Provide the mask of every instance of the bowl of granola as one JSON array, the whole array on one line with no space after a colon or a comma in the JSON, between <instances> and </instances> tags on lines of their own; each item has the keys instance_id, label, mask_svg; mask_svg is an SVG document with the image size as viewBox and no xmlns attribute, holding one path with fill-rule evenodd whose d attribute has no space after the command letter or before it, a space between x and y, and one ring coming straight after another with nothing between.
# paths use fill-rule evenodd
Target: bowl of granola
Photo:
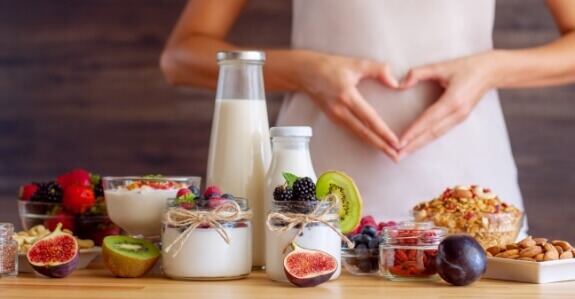
<instances>
[{"instance_id":1,"label":"bowl of granola","mask_svg":"<svg viewBox=\"0 0 575 299\"><path fill-rule=\"evenodd\" d=\"M487 188L474 185L470 186L456 186L452 188L448 188L440 195L430 201L419 203L413 209L415 221L433 221L435 225L448 228L448 234L464 233L472 236L485 248L501 244L511 243L515 241L523 224L523 212L516 207L501 201L496 194Z\"/></svg>"}]
</instances>

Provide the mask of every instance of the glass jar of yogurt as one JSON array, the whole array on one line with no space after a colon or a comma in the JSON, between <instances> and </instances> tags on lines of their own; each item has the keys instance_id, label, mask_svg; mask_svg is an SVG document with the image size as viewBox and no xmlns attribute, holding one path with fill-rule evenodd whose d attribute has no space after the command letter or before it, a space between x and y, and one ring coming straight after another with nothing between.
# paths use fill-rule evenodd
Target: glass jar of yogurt
<instances>
[{"instance_id":1,"label":"glass jar of yogurt","mask_svg":"<svg viewBox=\"0 0 575 299\"><path fill-rule=\"evenodd\" d=\"M266 226L266 273L269 279L285 282L289 281L285 275L283 261L290 250L286 250L292 242L303 248L322 251L331 255L338 261L338 267L330 279L336 279L341 274L341 237L338 225L339 225L338 207L336 203L328 200L318 200L316 201L273 201L268 216Z\"/></svg>"},{"instance_id":2,"label":"glass jar of yogurt","mask_svg":"<svg viewBox=\"0 0 575 299\"><path fill-rule=\"evenodd\" d=\"M232 200L222 200L217 203L210 201L197 201L193 204L177 205L170 199L162 220L162 264L165 275L172 279L195 280L224 280L242 278L248 275L252 268L252 233L251 212L247 200L243 198L236 198Z\"/></svg>"}]
</instances>

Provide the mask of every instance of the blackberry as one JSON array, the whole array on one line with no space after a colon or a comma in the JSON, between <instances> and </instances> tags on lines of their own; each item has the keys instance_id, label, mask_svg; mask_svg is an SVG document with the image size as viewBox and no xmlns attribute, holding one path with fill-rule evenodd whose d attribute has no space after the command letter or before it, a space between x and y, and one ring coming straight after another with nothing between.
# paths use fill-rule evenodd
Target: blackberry
<instances>
[{"instance_id":1,"label":"blackberry","mask_svg":"<svg viewBox=\"0 0 575 299\"><path fill-rule=\"evenodd\" d=\"M52 181L45 183L40 183L37 192L32 196L30 200L35 202L56 203L61 203L63 196L63 192L60 186L54 181Z\"/></svg>"},{"instance_id":2,"label":"blackberry","mask_svg":"<svg viewBox=\"0 0 575 299\"><path fill-rule=\"evenodd\" d=\"M312 179L308 177L299 178L294 182L293 186L294 200L305 201L312 201L316 200L315 194L316 190L316 186Z\"/></svg>"},{"instance_id":3,"label":"blackberry","mask_svg":"<svg viewBox=\"0 0 575 299\"><path fill-rule=\"evenodd\" d=\"M287 201L292 200L293 193L292 189L287 186L282 185L275 188L273 194L274 200L279 201Z\"/></svg>"},{"instance_id":4,"label":"blackberry","mask_svg":"<svg viewBox=\"0 0 575 299\"><path fill-rule=\"evenodd\" d=\"M100 179L97 184L95 184L93 188L94 194L96 198L104 196L103 183L101 179Z\"/></svg>"}]
</instances>

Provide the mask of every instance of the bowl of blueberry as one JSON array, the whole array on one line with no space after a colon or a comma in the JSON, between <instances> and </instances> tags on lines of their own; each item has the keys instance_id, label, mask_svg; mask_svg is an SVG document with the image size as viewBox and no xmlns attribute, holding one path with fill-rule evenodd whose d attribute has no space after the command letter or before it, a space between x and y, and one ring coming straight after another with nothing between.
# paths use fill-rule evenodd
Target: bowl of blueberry
<instances>
[{"instance_id":1,"label":"bowl of blueberry","mask_svg":"<svg viewBox=\"0 0 575 299\"><path fill-rule=\"evenodd\" d=\"M354 248L342 247L342 262L347 271L355 275L381 275L379 268L379 246L383 240L381 236L381 231L384 227L396 225L394 221L377 223L372 216L366 216L361 219L360 225L347 237L354 243Z\"/></svg>"}]
</instances>

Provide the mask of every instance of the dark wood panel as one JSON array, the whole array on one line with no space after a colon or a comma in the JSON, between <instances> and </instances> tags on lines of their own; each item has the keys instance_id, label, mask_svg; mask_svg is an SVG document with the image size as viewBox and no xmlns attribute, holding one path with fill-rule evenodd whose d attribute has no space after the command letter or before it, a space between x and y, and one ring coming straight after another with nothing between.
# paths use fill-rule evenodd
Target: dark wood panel
<instances>
[{"instance_id":1,"label":"dark wood panel","mask_svg":"<svg viewBox=\"0 0 575 299\"><path fill-rule=\"evenodd\" d=\"M45 180L58 173L78 167L105 174L140 174L153 173L205 175L208 142L214 93L203 90L174 88L166 84L158 68L158 58L164 43L185 2L181 0L62 0L54 1L32 0L0 1L0 221L17 221L14 197L19 185L31 180ZM501 92L503 106L518 166L520 179L533 234L575 240L575 231L566 228L575 224L571 202L575 195L575 159L572 154L575 150L575 86L533 90L506 90ZM497 2L494 42L497 47L516 48L541 44L556 38L557 32L542 0L507 0ZM290 44L291 1L252 0L229 38L232 42L257 47L284 47ZM281 95L269 95L269 119L275 120Z\"/></svg>"}]
</instances>

